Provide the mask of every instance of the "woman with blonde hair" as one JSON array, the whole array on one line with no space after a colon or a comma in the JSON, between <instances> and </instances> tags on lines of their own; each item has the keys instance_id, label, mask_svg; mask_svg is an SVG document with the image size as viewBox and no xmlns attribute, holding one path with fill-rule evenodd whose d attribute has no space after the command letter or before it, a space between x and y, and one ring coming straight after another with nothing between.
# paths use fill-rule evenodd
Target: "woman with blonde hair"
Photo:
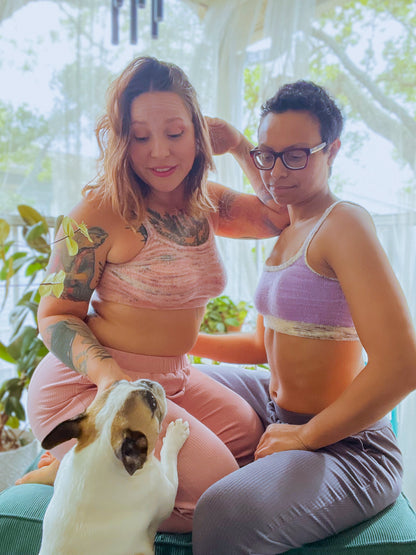
<instances>
[{"instance_id":1,"label":"woman with blonde hair","mask_svg":"<svg viewBox=\"0 0 416 555\"><path fill-rule=\"evenodd\" d=\"M49 266L51 272L66 271L64 290L60 298L42 297L38 315L40 331L50 353L37 368L29 388L28 411L31 427L40 441L60 423L83 412L97 394L117 380L146 378L161 382L168 397L168 413L163 425L162 437L170 421L180 418L190 423L190 435L179 455L179 488L173 515L161 528L165 531L191 531L194 507L199 497L211 484L250 461L262 431L262 425L254 410L236 394L207 377L189 364L187 353L195 342L208 300L222 292L226 281L225 270L215 243L215 234L232 237L264 237L278 234L287 221L287 210L271 210L254 195L242 194L207 180L212 158L208 129L197 102L195 91L180 67L148 57L141 57L134 60L110 86L105 116L97 124L97 137L101 152L101 164L97 180L86 188L83 198L70 214L75 221L85 223L93 242L84 242L75 234L80 246L78 254L69 258L61 242L56 242ZM52 482L60 459L72 444L68 442L56 448L54 458L42 461L41 468L26 476L23 481Z\"/></svg>"}]
</instances>

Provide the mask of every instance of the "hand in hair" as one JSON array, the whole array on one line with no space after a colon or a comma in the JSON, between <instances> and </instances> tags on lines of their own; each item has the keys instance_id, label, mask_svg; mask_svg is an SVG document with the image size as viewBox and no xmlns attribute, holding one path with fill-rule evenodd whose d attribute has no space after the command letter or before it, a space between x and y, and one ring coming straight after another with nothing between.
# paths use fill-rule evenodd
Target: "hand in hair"
<instances>
[{"instance_id":1,"label":"hand in hair","mask_svg":"<svg viewBox=\"0 0 416 555\"><path fill-rule=\"evenodd\" d=\"M231 151L239 146L244 137L239 131L226 121L219 118L204 117L208 126L210 140L213 154L216 155L221 155Z\"/></svg>"}]
</instances>

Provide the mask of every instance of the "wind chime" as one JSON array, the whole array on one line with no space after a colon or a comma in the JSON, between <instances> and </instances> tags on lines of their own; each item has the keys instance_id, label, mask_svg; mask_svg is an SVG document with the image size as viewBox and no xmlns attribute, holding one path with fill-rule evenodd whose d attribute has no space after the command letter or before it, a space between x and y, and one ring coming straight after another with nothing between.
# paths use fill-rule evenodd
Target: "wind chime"
<instances>
[{"instance_id":1,"label":"wind chime","mask_svg":"<svg viewBox=\"0 0 416 555\"><path fill-rule=\"evenodd\" d=\"M138 40L138 9L144 9L146 6L146 0L130 0L130 44L137 44ZM163 0L151 0L151 36L154 40L158 38L158 23L163 21ZM124 0L111 0L112 18L112 44L116 45L119 44L119 11L123 4Z\"/></svg>"}]
</instances>

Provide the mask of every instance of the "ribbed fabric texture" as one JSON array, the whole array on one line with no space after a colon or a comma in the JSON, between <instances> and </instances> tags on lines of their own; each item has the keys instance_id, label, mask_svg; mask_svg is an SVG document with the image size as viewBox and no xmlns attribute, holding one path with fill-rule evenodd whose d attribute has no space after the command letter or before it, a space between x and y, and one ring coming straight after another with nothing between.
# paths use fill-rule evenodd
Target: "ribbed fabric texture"
<instances>
[{"instance_id":1,"label":"ribbed fabric texture","mask_svg":"<svg viewBox=\"0 0 416 555\"><path fill-rule=\"evenodd\" d=\"M327 539L301 548L289 551L290 555L356 555L414 555L416 551L416 515L402 494L395 503L370 520ZM37 555L40 548L42 528L42 519L53 492L53 487L35 484L27 484L22 486L15 486L0 493L0 555ZM156 555L192 555L192 534L176 534L160 533L156 535L155 548Z\"/></svg>"},{"instance_id":2,"label":"ribbed fabric texture","mask_svg":"<svg viewBox=\"0 0 416 555\"><path fill-rule=\"evenodd\" d=\"M103 300L125 304L140 308L162 309L195 308L205 306L210 298L217 296L223 291L226 283L225 269L216 246L214 231L210 224L208 240L197 246L180 245L159 234L150 223L145 221L146 228L148 235L146 244L139 254L127 263L121 264L106 263L101 278L94 295Z\"/></svg>"},{"instance_id":3,"label":"ribbed fabric texture","mask_svg":"<svg viewBox=\"0 0 416 555\"><path fill-rule=\"evenodd\" d=\"M375 555L416 555L416 514L405 497L401 494L395 503L371 519L347 530L323 540L298 549L289 550L290 555L310 555L314 553L321 555L354 555L358 554Z\"/></svg>"},{"instance_id":4,"label":"ribbed fabric texture","mask_svg":"<svg viewBox=\"0 0 416 555\"><path fill-rule=\"evenodd\" d=\"M341 201L330 205L308 235L302 246L294 256L277 266L265 265L254 296L255 305L259 313L265 316L265 325L275 331L290 335L302 337L348 341L358 339L347 301L338 280L319 274L309 266L307 259L307 252L310 243L329 214Z\"/></svg>"}]
</instances>

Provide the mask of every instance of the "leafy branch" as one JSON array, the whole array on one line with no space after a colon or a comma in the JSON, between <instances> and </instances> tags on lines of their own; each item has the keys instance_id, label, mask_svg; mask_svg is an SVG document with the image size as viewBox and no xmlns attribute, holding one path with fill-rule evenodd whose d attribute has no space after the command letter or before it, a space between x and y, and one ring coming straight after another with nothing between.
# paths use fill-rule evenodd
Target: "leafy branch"
<instances>
[{"instance_id":1,"label":"leafy branch","mask_svg":"<svg viewBox=\"0 0 416 555\"><path fill-rule=\"evenodd\" d=\"M5 291L3 302L3 307L10 291L10 283L14 276L23 274L27 279L22 296L18 300L10 314L11 338L7 345L0 341L0 359L15 366L16 375L0 384L0 451L16 448L21 444L11 429L19 427L21 421L25 421L25 410L21 401L22 393L28 386L35 369L49 351L39 336L37 313L40 297L47 295L61 296L66 275L63 270L49 275L39 284L37 277L40 273L44 273L49 262L52 244L49 239L49 226L45 218L30 206L19 205L18 210L22 220L22 234L25 245L23 250L20 245L21 240L10 238L10 226L6 220L0 218L0 261L3 265L0 269L0 281L4 281ZM78 245L74 238L75 234L79 232L92 242L85 224L80 224L68 217L59 217L56 222L55 231L62 225L63 236L54 242L65 241L68 252L72 257L78 253Z\"/></svg>"}]
</instances>

